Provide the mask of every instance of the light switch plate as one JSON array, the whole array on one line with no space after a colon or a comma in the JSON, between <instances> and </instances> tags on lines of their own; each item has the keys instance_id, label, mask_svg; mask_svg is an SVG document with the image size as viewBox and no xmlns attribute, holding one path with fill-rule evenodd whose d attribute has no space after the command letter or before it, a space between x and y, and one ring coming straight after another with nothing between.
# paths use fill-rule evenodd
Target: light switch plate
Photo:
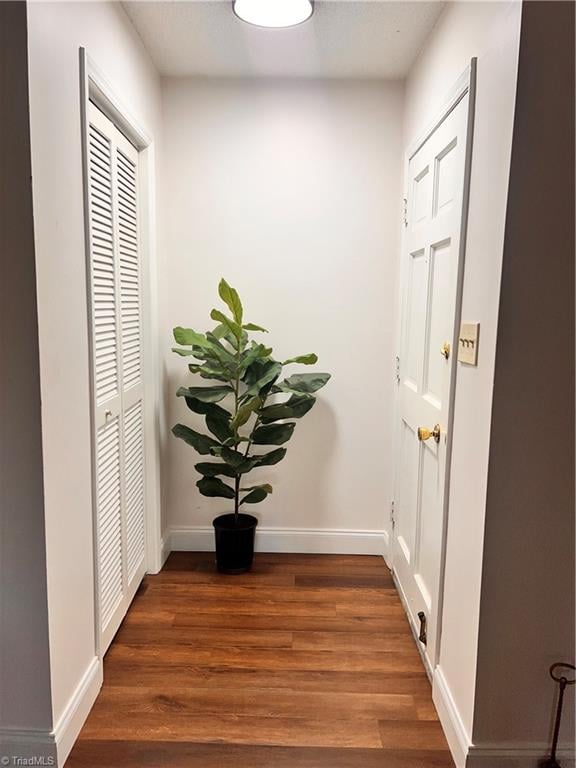
<instances>
[{"instance_id":1,"label":"light switch plate","mask_svg":"<svg viewBox=\"0 0 576 768\"><path fill-rule=\"evenodd\" d=\"M478 358L479 323L461 323L458 345L458 361L469 365L476 366Z\"/></svg>"}]
</instances>

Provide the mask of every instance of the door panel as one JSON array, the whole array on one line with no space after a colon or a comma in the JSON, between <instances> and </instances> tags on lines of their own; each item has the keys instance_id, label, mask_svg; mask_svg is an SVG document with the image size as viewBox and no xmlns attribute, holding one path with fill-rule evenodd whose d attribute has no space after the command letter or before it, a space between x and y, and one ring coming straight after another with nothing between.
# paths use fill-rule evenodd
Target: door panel
<instances>
[{"instance_id":1,"label":"door panel","mask_svg":"<svg viewBox=\"0 0 576 768\"><path fill-rule=\"evenodd\" d=\"M396 577L406 602L410 619L418 633L420 611L426 616L428 641L423 649L432 669L436 662L438 613L444 519L444 494L453 357L442 354L443 345L454 347L456 308L459 269L460 233L463 206L468 114L468 97L467 93L438 126L409 162L407 224L403 255L402 321L399 362L399 440L392 561ZM419 440L418 428L424 427L431 431L438 424L440 429L439 439Z\"/></svg>"},{"instance_id":2,"label":"door panel","mask_svg":"<svg viewBox=\"0 0 576 768\"><path fill-rule=\"evenodd\" d=\"M115 632L118 617L122 610L124 591L122 564L122 530L120 440L119 416L115 416L99 429L97 435L97 520L99 575L100 623L103 637L107 646Z\"/></svg>"},{"instance_id":3,"label":"door panel","mask_svg":"<svg viewBox=\"0 0 576 768\"><path fill-rule=\"evenodd\" d=\"M132 584L134 579L143 576L140 572L144 558L144 455L142 400L138 401L125 410L123 423L124 437L125 472L126 540L128 584Z\"/></svg>"},{"instance_id":4,"label":"door panel","mask_svg":"<svg viewBox=\"0 0 576 768\"><path fill-rule=\"evenodd\" d=\"M141 267L138 229L138 152L101 111L90 102L88 113L88 165L90 249L90 292L95 441L95 475L97 579L99 612L100 652L105 652L123 618L145 571L144 525L145 501L142 354Z\"/></svg>"}]
</instances>

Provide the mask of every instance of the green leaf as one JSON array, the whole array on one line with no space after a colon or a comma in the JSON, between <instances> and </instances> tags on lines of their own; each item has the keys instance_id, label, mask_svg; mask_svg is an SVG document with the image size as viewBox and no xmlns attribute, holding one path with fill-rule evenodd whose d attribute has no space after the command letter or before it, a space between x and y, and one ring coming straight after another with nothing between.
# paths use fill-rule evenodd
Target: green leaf
<instances>
[{"instance_id":1,"label":"green leaf","mask_svg":"<svg viewBox=\"0 0 576 768\"><path fill-rule=\"evenodd\" d=\"M241 491L245 492L248 491L252 491L259 488L266 491L267 494L272 494L273 492L273 487L269 484L261 484L259 485L248 487L243 487L242 486Z\"/></svg>"},{"instance_id":2,"label":"green leaf","mask_svg":"<svg viewBox=\"0 0 576 768\"><path fill-rule=\"evenodd\" d=\"M279 384L275 386L273 391L280 392L312 393L320 389L327 383L331 376L329 373L314 373L310 374L295 374L286 379Z\"/></svg>"},{"instance_id":3,"label":"green leaf","mask_svg":"<svg viewBox=\"0 0 576 768\"><path fill-rule=\"evenodd\" d=\"M262 403L261 399L257 396L255 396L239 408L236 415L231 419L231 425L235 431L236 430L248 421L252 413L260 407Z\"/></svg>"},{"instance_id":4,"label":"green leaf","mask_svg":"<svg viewBox=\"0 0 576 768\"><path fill-rule=\"evenodd\" d=\"M216 477L204 477L197 481L196 484L202 494L209 497L218 497L232 499L235 497L235 493L234 489L224 483L223 481Z\"/></svg>"},{"instance_id":5,"label":"green leaf","mask_svg":"<svg viewBox=\"0 0 576 768\"><path fill-rule=\"evenodd\" d=\"M252 346L242 354L239 369L240 375L242 376L252 364L257 359L263 360L269 357L272 352L272 348L252 342Z\"/></svg>"},{"instance_id":6,"label":"green leaf","mask_svg":"<svg viewBox=\"0 0 576 768\"><path fill-rule=\"evenodd\" d=\"M233 391L232 387L217 385L212 387L180 387L177 391L177 396L189 397L204 402L216 403L222 400ZM202 411L198 411L197 412L202 413Z\"/></svg>"},{"instance_id":7,"label":"green leaf","mask_svg":"<svg viewBox=\"0 0 576 768\"><path fill-rule=\"evenodd\" d=\"M247 323L247 324L242 325L242 328L248 331L258 331L268 333L268 330L256 324L251 323Z\"/></svg>"},{"instance_id":8,"label":"green leaf","mask_svg":"<svg viewBox=\"0 0 576 768\"><path fill-rule=\"evenodd\" d=\"M209 436L201 434L190 428L181 424L177 424L172 429L172 433L177 437L183 440L188 444L195 448L202 455L210 454L212 448L221 446L218 442Z\"/></svg>"},{"instance_id":9,"label":"green leaf","mask_svg":"<svg viewBox=\"0 0 576 768\"><path fill-rule=\"evenodd\" d=\"M248 368L244 377L244 381L248 386L248 390L244 393L243 398L248 398L258 394L262 397L266 395L280 374L282 367L280 363L270 359L264 360L256 359Z\"/></svg>"},{"instance_id":10,"label":"green leaf","mask_svg":"<svg viewBox=\"0 0 576 768\"><path fill-rule=\"evenodd\" d=\"M198 346L204 348L210 346L205 335L198 333L192 329L183 328L178 326L173 329L174 338L177 343L184 346Z\"/></svg>"},{"instance_id":11,"label":"green leaf","mask_svg":"<svg viewBox=\"0 0 576 768\"><path fill-rule=\"evenodd\" d=\"M214 456L218 456L224 460L228 465L236 469L238 467L246 460L244 454L226 446L217 445L210 451Z\"/></svg>"},{"instance_id":12,"label":"green leaf","mask_svg":"<svg viewBox=\"0 0 576 768\"><path fill-rule=\"evenodd\" d=\"M262 485L261 487L257 487L249 493L240 501L240 505L247 503L251 504L260 502L266 499L268 495L268 493Z\"/></svg>"},{"instance_id":13,"label":"green leaf","mask_svg":"<svg viewBox=\"0 0 576 768\"><path fill-rule=\"evenodd\" d=\"M209 354L212 359L218 360L221 364L235 367L237 363L235 355L226 348L220 339L219 339L211 332L207 332L206 337L210 343Z\"/></svg>"},{"instance_id":14,"label":"green leaf","mask_svg":"<svg viewBox=\"0 0 576 768\"><path fill-rule=\"evenodd\" d=\"M205 477L213 477L218 475L222 475L235 478L236 474L233 469L224 463L210 462L201 462L194 465L196 470Z\"/></svg>"},{"instance_id":15,"label":"green leaf","mask_svg":"<svg viewBox=\"0 0 576 768\"><path fill-rule=\"evenodd\" d=\"M258 415L261 422L266 424L283 419L301 418L315 405L315 399L312 395L305 394L299 395L292 395L287 402L276 404L263 408Z\"/></svg>"},{"instance_id":16,"label":"green leaf","mask_svg":"<svg viewBox=\"0 0 576 768\"><path fill-rule=\"evenodd\" d=\"M241 302L237 291L233 288L222 278L219 284L218 291L220 297L228 307L232 313L235 322L240 325L242 324L243 310Z\"/></svg>"},{"instance_id":17,"label":"green leaf","mask_svg":"<svg viewBox=\"0 0 576 768\"><path fill-rule=\"evenodd\" d=\"M219 324L212 332L212 335L218 339L219 339L223 338L226 334L228 330L227 326L223 324Z\"/></svg>"},{"instance_id":18,"label":"green leaf","mask_svg":"<svg viewBox=\"0 0 576 768\"><path fill-rule=\"evenodd\" d=\"M194 354L193 350L191 349L186 349L174 347L172 347L171 351L181 356L193 356Z\"/></svg>"},{"instance_id":19,"label":"green leaf","mask_svg":"<svg viewBox=\"0 0 576 768\"><path fill-rule=\"evenodd\" d=\"M214 309L210 312L210 317L214 320L219 321L223 325L227 327L230 332L234 335L236 339L240 339L242 332L242 327L218 310ZM226 335L224 333L224 338Z\"/></svg>"},{"instance_id":20,"label":"green leaf","mask_svg":"<svg viewBox=\"0 0 576 768\"><path fill-rule=\"evenodd\" d=\"M235 434L232 438L227 439L224 443L225 446L230 447L234 447L236 448L238 444L243 443L249 442L249 438Z\"/></svg>"},{"instance_id":21,"label":"green leaf","mask_svg":"<svg viewBox=\"0 0 576 768\"><path fill-rule=\"evenodd\" d=\"M226 332L223 337L231 346L235 352L244 350L248 341L248 334L243 330L241 330L239 339L229 328L226 328Z\"/></svg>"},{"instance_id":22,"label":"green leaf","mask_svg":"<svg viewBox=\"0 0 576 768\"><path fill-rule=\"evenodd\" d=\"M218 440L222 442L233 439L235 434L230 424L230 415L226 412L225 418L222 413L210 413L206 415L206 425L210 432L218 438Z\"/></svg>"},{"instance_id":23,"label":"green leaf","mask_svg":"<svg viewBox=\"0 0 576 768\"><path fill-rule=\"evenodd\" d=\"M187 406L194 412L206 416L206 425L210 432L217 437L220 442L234 438L234 432L230 425L231 414L225 409L213 403L203 401L193 397L185 397Z\"/></svg>"},{"instance_id":24,"label":"green leaf","mask_svg":"<svg viewBox=\"0 0 576 768\"><path fill-rule=\"evenodd\" d=\"M224 368L218 367L211 367L206 364L201 365L193 364L189 364L188 367L191 373L198 374L204 379L215 380L225 382L229 382L231 378Z\"/></svg>"},{"instance_id":25,"label":"green leaf","mask_svg":"<svg viewBox=\"0 0 576 768\"><path fill-rule=\"evenodd\" d=\"M278 448L266 454L252 456L251 459L254 467L270 466L279 463L285 456L287 452L287 448Z\"/></svg>"},{"instance_id":26,"label":"green leaf","mask_svg":"<svg viewBox=\"0 0 576 768\"><path fill-rule=\"evenodd\" d=\"M231 420L231 414L225 409L212 402L207 402L194 397L190 397L188 388L180 387L177 392L177 396L182 396L185 398L187 406L195 413L203 415L211 414L215 417L227 420Z\"/></svg>"},{"instance_id":27,"label":"green leaf","mask_svg":"<svg viewBox=\"0 0 576 768\"><path fill-rule=\"evenodd\" d=\"M254 444L265 445L281 445L289 440L293 433L295 426L295 422L289 422L280 424L271 424L257 427L251 434L251 439Z\"/></svg>"},{"instance_id":28,"label":"green leaf","mask_svg":"<svg viewBox=\"0 0 576 768\"><path fill-rule=\"evenodd\" d=\"M314 364L318 362L318 356L314 353L309 353L311 354L302 355L295 357L289 359L283 362L283 365L287 365L291 363L297 363L306 365L310 365Z\"/></svg>"}]
</instances>

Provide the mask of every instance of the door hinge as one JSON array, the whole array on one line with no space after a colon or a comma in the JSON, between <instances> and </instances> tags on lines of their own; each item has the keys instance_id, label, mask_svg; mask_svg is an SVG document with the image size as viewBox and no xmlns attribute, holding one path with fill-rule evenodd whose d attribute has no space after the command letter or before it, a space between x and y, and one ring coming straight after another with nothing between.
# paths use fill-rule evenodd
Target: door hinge
<instances>
[{"instance_id":1,"label":"door hinge","mask_svg":"<svg viewBox=\"0 0 576 768\"><path fill-rule=\"evenodd\" d=\"M390 517L391 527L394 532L395 524L396 524L395 517L395 500L390 501Z\"/></svg>"},{"instance_id":2,"label":"door hinge","mask_svg":"<svg viewBox=\"0 0 576 768\"><path fill-rule=\"evenodd\" d=\"M404 227L408 227L408 202L407 198L403 198L403 215L402 213Z\"/></svg>"},{"instance_id":3,"label":"door hinge","mask_svg":"<svg viewBox=\"0 0 576 768\"><path fill-rule=\"evenodd\" d=\"M400 384L401 377L400 376L400 359L398 355L396 355L395 360L395 375L397 384Z\"/></svg>"}]
</instances>

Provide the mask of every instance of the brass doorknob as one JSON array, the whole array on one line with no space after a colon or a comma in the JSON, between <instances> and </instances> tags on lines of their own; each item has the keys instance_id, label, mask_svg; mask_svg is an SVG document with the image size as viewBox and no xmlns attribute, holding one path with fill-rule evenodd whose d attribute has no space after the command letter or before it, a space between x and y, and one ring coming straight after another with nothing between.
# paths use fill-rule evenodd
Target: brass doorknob
<instances>
[{"instance_id":1,"label":"brass doorknob","mask_svg":"<svg viewBox=\"0 0 576 768\"><path fill-rule=\"evenodd\" d=\"M449 359L451 350L450 344L448 342L444 342L442 345L441 350L440 350L443 357L447 360Z\"/></svg>"},{"instance_id":2,"label":"brass doorknob","mask_svg":"<svg viewBox=\"0 0 576 768\"><path fill-rule=\"evenodd\" d=\"M426 441L432 437L437 444L440 440L441 430L440 425L436 424L432 431L424 427L419 427L417 431L418 435L418 439L421 441Z\"/></svg>"}]
</instances>

